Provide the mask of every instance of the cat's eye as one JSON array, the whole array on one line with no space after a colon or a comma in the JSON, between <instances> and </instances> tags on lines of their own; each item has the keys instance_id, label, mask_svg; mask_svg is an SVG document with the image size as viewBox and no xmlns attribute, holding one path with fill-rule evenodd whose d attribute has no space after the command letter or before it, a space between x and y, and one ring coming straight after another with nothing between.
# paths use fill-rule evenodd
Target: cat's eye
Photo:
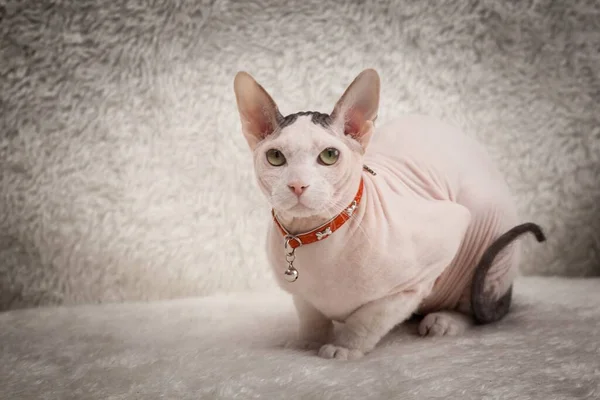
<instances>
[{"instance_id":1,"label":"cat's eye","mask_svg":"<svg viewBox=\"0 0 600 400\"><path fill-rule=\"evenodd\" d=\"M322 151L319 155L319 162L325 165L332 165L336 163L339 157L339 150L338 150L334 148L326 148L326 149Z\"/></svg>"},{"instance_id":2,"label":"cat's eye","mask_svg":"<svg viewBox=\"0 0 600 400\"><path fill-rule=\"evenodd\" d=\"M271 149L266 152L266 156L267 160L271 165L276 166L281 166L285 164L286 160L283 154L279 150L275 149Z\"/></svg>"}]
</instances>

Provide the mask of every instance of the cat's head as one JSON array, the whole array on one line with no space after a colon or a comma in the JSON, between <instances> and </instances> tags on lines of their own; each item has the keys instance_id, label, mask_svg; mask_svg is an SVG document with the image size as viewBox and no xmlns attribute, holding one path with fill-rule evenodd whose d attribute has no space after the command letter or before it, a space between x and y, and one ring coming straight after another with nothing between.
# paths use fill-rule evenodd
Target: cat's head
<instances>
[{"instance_id":1,"label":"cat's head","mask_svg":"<svg viewBox=\"0 0 600 400\"><path fill-rule=\"evenodd\" d=\"M247 73L239 72L234 79L234 88L244 136L253 154L255 172L259 186L274 209L292 218L327 217L340 211L355 194L362 171L364 153L373 132L373 122L377 116L379 102L380 80L376 70L368 69L358 75L334 106L331 115L311 112L292 114L285 117L281 114L275 102L262 86Z\"/></svg>"}]
</instances>

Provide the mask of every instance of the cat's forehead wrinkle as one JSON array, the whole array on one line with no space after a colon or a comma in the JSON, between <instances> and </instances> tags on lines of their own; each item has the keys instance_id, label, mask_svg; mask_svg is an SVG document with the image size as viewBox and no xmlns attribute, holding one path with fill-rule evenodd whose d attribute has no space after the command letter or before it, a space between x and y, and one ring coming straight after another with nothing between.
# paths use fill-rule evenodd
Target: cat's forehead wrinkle
<instances>
[{"instance_id":1,"label":"cat's forehead wrinkle","mask_svg":"<svg viewBox=\"0 0 600 400\"><path fill-rule=\"evenodd\" d=\"M292 114L290 114L284 117L282 115L279 119L278 123L280 130L294 123L299 117L304 116L310 116L312 123L319 125L323 127L328 128L331 124L331 118L329 114L319 112L315 111L303 111Z\"/></svg>"},{"instance_id":2,"label":"cat's forehead wrinkle","mask_svg":"<svg viewBox=\"0 0 600 400\"><path fill-rule=\"evenodd\" d=\"M331 129L314 124L309 116L300 116L295 123L277 131L277 135L273 136L270 143L285 152L287 156L304 153L312 154L315 151L327 146L336 146L338 142L334 133Z\"/></svg>"}]
</instances>

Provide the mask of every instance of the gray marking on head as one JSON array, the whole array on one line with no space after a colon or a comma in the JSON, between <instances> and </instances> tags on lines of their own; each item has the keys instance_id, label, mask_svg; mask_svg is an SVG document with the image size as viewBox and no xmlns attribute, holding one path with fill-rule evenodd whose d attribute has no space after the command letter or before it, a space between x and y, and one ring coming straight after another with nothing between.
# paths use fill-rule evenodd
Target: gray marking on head
<instances>
[{"instance_id":1,"label":"gray marking on head","mask_svg":"<svg viewBox=\"0 0 600 400\"><path fill-rule=\"evenodd\" d=\"M319 125L327 129L331 124L331 116L328 114L312 111L303 111L292 114L290 114L284 117L279 114L278 122L279 128L282 129L292 124L296 121L298 117L303 116L311 116L311 121L315 124Z\"/></svg>"}]
</instances>

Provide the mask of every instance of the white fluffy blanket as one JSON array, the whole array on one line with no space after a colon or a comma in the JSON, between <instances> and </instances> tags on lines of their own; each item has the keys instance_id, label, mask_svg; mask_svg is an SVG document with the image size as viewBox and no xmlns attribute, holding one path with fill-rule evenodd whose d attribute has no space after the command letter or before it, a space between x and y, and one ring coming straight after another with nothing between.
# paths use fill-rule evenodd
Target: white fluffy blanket
<instances>
[{"instance_id":1,"label":"white fluffy blanket","mask_svg":"<svg viewBox=\"0 0 600 400\"><path fill-rule=\"evenodd\" d=\"M473 330L460 337L431 339L417 337L414 323L390 333L374 352L359 360L347 362L321 359L314 354L283 349L281 345L295 333L296 319L288 297L276 292L216 296L200 299L175 300L148 304L119 304L23 310L0 313L0 399L92 400L157 399L195 400L200 399L352 399L543 400L600 399L600 279L575 280L548 278L527 278L517 283L514 311L499 324Z\"/></svg>"}]
</instances>

